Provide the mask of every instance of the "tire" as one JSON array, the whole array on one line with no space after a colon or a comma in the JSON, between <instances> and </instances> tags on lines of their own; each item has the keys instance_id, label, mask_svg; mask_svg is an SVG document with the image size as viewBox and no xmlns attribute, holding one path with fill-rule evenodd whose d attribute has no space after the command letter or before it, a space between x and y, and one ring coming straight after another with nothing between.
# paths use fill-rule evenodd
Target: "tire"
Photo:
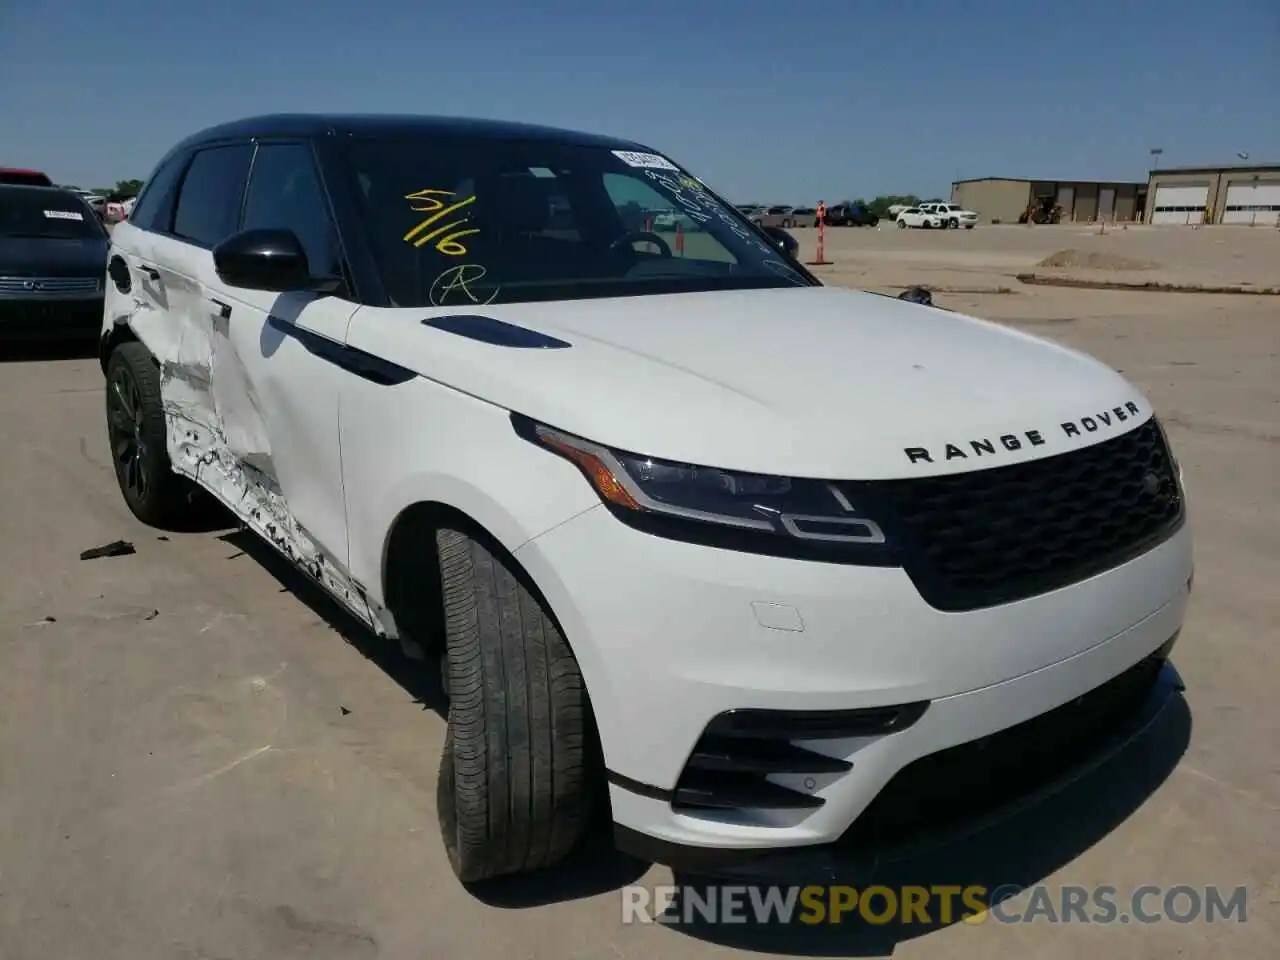
<instances>
[{"instance_id":1,"label":"tire","mask_svg":"<svg viewBox=\"0 0 1280 960\"><path fill-rule=\"evenodd\" d=\"M586 831L601 783L595 755L596 736L586 689L577 663L561 631L500 548L453 528L436 532L444 616L446 687L450 697L446 743L441 760L437 802L442 839L453 871L461 882L468 883L550 867L570 853Z\"/></svg>"},{"instance_id":2,"label":"tire","mask_svg":"<svg viewBox=\"0 0 1280 960\"><path fill-rule=\"evenodd\" d=\"M949 222L949 227L952 229L959 229L960 224L957 218L951 218Z\"/></svg>"},{"instance_id":3,"label":"tire","mask_svg":"<svg viewBox=\"0 0 1280 960\"><path fill-rule=\"evenodd\" d=\"M965 227L966 230L970 230L974 229L974 224L966 224Z\"/></svg>"},{"instance_id":4,"label":"tire","mask_svg":"<svg viewBox=\"0 0 1280 960\"><path fill-rule=\"evenodd\" d=\"M905 229L907 225L902 219L897 220L897 224L900 229Z\"/></svg>"},{"instance_id":5,"label":"tire","mask_svg":"<svg viewBox=\"0 0 1280 960\"><path fill-rule=\"evenodd\" d=\"M173 472L167 451L167 429L161 396L159 372L150 353L141 342L131 341L118 345L108 359L106 370L106 411L108 435L117 482L126 504L137 519L150 526L167 528L192 517L198 489L183 477Z\"/></svg>"}]
</instances>

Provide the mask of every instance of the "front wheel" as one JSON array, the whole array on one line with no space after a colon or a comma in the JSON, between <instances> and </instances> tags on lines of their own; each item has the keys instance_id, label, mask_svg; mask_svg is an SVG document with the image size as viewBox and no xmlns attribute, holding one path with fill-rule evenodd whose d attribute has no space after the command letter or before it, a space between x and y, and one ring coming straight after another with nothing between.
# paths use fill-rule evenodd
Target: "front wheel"
<instances>
[{"instance_id":1,"label":"front wheel","mask_svg":"<svg viewBox=\"0 0 1280 960\"><path fill-rule=\"evenodd\" d=\"M560 629L533 592L524 575L496 544L456 529L440 529L436 535L444 614L446 688L449 695L448 729L439 773L437 807L442 838L452 870L464 884L544 868L564 859L585 833L600 787L592 713L580 669Z\"/></svg>"},{"instance_id":2,"label":"front wheel","mask_svg":"<svg viewBox=\"0 0 1280 960\"><path fill-rule=\"evenodd\" d=\"M903 220L899 219L897 222L898 227L901 229L905 229L907 225Z\"/></svg>"},{"instance_id":3,"label":"front wheel","mask_svg":"<svg viewBox=\"0 0 1280 960\"><path fill-rule=\"evenodd\" d=\"M952 229L958 229L960 225L957 218L952 218L949 222L949 227Z\"/></svg>"},{"instance_id":4,"label":"front wheel","mask_svg":"<svg viewBox=\"0 0 1280 960\"><path fill-rule=\"evenodd\" d=\"M970 230L974 229L974 224L966 224L965 227L966 230Z\"/></svg>"}]
</instances>

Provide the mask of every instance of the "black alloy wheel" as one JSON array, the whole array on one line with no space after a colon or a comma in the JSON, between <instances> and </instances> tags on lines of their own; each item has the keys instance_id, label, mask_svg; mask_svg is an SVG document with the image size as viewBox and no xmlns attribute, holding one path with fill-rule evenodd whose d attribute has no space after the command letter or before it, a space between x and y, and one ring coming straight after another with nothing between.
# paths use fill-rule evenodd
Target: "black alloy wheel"
<instances>
[{"instance_id":1,"label":"black alloy wheel","mask_svg":"<svg viewBox=\"0 0 1280 960\"><path fill-rule=\"evenodd\" d=\"M114 464L121 487L139 502L146 502L150 491L147 443L144 432L144 418L141 392L129 366L122 364L116 366L107 392L108 428L109 438Z\"/></svg>"}]
</instances>

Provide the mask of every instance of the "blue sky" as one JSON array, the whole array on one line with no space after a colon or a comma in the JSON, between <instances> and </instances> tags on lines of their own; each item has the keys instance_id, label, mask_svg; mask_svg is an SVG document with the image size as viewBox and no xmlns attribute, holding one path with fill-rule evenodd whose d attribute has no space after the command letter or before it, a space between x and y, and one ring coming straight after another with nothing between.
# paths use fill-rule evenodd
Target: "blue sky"
<instances>
[{"instance_id":1,"label":"blue sky","mask_svg":"<svg viewBox=\"0 0 1280 960\"><path fill-rule=\"evenodd\" d=\"M5 4L0 29L0 165L38 167L60 181L95 187L146 174L171 143L211 123L257 113L283 111L419 112L517 119L625 136L660 149L736 202L813 202L889 193L946 194L953 179L982 176L1105 179L1144 178L1151 146L1163 147L1162 166L1229 163L1243 150L1255 161L1280 160L1280 4L1275 0L1086 0L1053 4L990 0L796 0L789 2L487 0L446 4L424 0L246 0L104 3L98 0Z\"/></svg>"}]
</instances>

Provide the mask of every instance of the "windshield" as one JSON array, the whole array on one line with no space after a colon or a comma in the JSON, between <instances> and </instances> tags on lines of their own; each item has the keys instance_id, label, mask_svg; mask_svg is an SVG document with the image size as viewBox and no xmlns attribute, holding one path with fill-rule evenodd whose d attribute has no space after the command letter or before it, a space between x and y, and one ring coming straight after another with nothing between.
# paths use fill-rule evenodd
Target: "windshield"
<instances>
[{"instance_id":1,"label":"windshield","mask_svg":"<svg viewBox=\"0 0 1280 960\"><path fill-rule=\"evenodd\" d=\"M555 142L434 137L429 140L356 140L347 147L347 166L367 234L390 297L397 306L453 306L808 285L812 283L733 208L716 200L699 181L658 155Z\"/></svg>"},{"instance_id":2,"label":"windshield","mask_svg":"<svg viewBox=\"0 0 1280 960\"><path fill-rule=\"evenodd\" d=\"M79 198L64 192L0 187L0 236L29 238L100 239L105 235L95 216Z\"/></svg>"}]
</instances>

